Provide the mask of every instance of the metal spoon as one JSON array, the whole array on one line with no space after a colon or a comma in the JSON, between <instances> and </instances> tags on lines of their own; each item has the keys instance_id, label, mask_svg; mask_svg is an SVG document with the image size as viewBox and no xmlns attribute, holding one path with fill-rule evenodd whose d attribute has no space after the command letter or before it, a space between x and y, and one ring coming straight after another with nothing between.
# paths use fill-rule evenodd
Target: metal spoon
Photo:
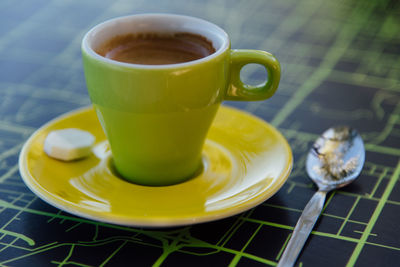
<instances>
[{"instance_id":1,"label":"metal spoon","mask_svg":"<svg viewBox=\"0 0 400 267\"><path fill-rule=\"evenodd\" d=\"M286 267L293 266L323 208L326 196L329 191L345 186L355 180L361 172L365 159L365 148L361 137L355 130L344 126L327 129L315 142L308 155L306 163L306 169L309 176L317 185L319 190L314 195L308 203L305 208L295 227L290 240L277 266L280 267Z\"/></svg>"}]
</instances>

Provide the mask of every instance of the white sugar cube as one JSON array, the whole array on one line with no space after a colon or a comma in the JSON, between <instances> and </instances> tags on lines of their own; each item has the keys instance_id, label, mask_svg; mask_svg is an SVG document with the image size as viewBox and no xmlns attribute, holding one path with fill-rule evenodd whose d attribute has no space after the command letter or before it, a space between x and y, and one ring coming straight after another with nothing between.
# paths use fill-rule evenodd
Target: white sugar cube
<instances>
[{"instance_id":1,"label":"white sugar cube","mask_svg":"<svg viewBox=\"0 0 400 267\"><path fill-rule=\"evenodd\" d=\"M47 136L44 143L44 150L48 156L65 161L69 161L81 158L87 156L91 153L91 149L95 141L95 137L90 133L86 131L78 129L72 128L51 131Z\"/></svg>"}]
</instances>

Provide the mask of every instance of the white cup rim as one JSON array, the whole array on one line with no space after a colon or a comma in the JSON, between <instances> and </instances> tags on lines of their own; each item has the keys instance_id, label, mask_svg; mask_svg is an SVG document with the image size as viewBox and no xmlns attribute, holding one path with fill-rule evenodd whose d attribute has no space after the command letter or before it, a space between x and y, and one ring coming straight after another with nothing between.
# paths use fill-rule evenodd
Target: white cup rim
<instances>
[{"instance_id":1,"label":"white cup rim","mask_svg":"<svg viewBox=\"0 0 400 267\"><path fill-rule=\"evenodd\" d=\"M218 26L205 20L198 18L184 15L161 13L148 13L144 14L140 14L117 17L98 24L89 30L85 35L82 41L82 51L92 58L105 63L128 68L141 69L166 69L171 68L186 67L199 64L213 59L224 53L230 46L230 41L226 32ZM144 23L137 23L138 28L144 28L140 31L145 32L146 27L162 27L171 31L180 32L179 29L191 33L196 33L205 37L212 42L216 51L208 56L195 60L182 63L159 65L151 65L127 63L118 61L101 56L93 49L93 43L103 38L103 41L110 39L119 33L111 33L107 39L103 36L110 31L104 28L127 28L128 23L142 21ZM174 26L179 27L174 30ZM149 26L153 23L155 25ZM169 24L176 23L173 25Z\"/></svg>"}]
</instances>

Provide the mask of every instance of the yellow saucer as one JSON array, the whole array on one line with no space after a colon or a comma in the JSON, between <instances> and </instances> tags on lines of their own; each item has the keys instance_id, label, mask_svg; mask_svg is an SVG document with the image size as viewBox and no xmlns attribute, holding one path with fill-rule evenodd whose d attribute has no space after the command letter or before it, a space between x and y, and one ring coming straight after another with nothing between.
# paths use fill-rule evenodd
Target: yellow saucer
<instances>
[{"instance_id":1,"label":"yellow saucer","mask_svg":"<svg viewBox=\"0 0 400 267\"><path fill-rule=\"evenodd\" d=\"M58 208L73 214L90 219L111 223L130 226L178 226L216 220L243 212L267 200L281 187L288 177L292 167L292 152L286 140L277 130L265 122L247 113L231 108L221 106L209 132L203 152L204 169L195 178L180 184L162 187L150 187L133 184L117 177L109 166L111 156L105 136L92 108L80 109L66 114L51 121L39 129L31 136L22 149L19 160L20 172L25 183L32 191L45 201ZM50 131L64 128L78 128L91 132L97 139L92 155L84 159L71 162L58 161L47 156L43 150L44 139Z\"/></svg>"}]
</instances>

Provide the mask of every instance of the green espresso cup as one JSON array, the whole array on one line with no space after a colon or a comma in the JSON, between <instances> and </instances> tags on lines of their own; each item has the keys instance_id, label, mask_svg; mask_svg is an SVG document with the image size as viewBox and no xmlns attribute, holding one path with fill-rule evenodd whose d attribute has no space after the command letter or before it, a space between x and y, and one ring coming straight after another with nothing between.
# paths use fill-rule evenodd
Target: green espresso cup
<instances>
[{"instance_id":1,"label":"green espresso cup","mask_svg":"<svg viewBox=\"0 0 400 267\"><path fill-rule=\"evenodd\" d=\"M192 17L168 14L143 14L116 18L97 25L86 34L82 42L82 51L85 76L90 97L111 147L112 163L121 177L136 184L155 186L172 185L189 179L202 169L202 149L208 131L222 100L238 100L242 101L263 100L272 96L278 87L280 76L280 65L276 58L269 53L257 50L231 50L229 36L219 27L209 22ZM182 63L159 65L131 64L107 58L99 54L96 49L109 40L118 36L142 33L168 34L175 33L188 33L202 36L212 44L215 52L202 58ZM266 82L257 86L245 84L240 80L240 70L247 64L259 64L267 70Z\"/></svg>"}]
</instances>

